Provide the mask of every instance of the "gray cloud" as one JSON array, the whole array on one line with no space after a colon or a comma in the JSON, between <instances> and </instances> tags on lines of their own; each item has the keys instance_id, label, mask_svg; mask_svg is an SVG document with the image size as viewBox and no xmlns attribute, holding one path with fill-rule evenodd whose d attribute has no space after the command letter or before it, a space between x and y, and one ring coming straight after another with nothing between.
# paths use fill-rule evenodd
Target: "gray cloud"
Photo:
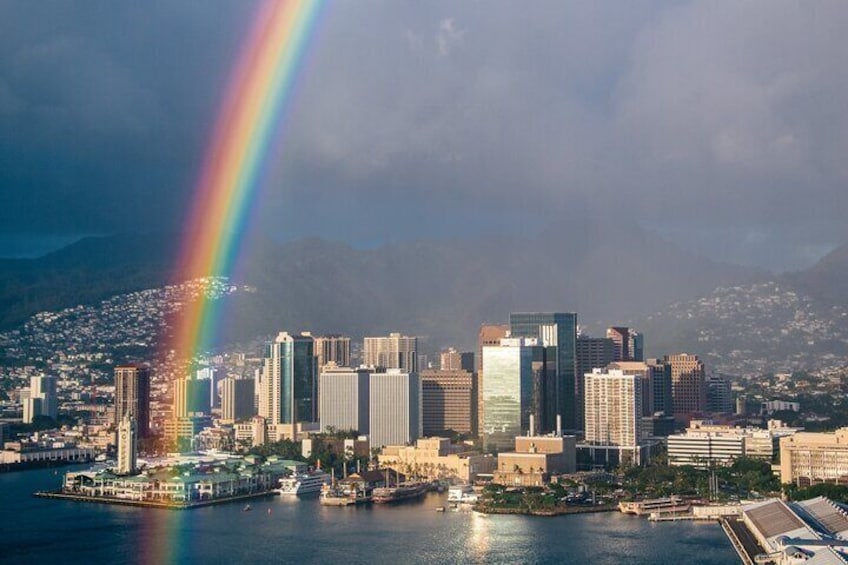
<instances>
[{"instance_id":1,"label":"gray cloud","mask_svg":"<svg viewBox=\"0 0 848 565\"><path fill-rule=\"evenodd\" d=\"M780 268L798 266L848 237L841 214L847 207L848 71L841 61L848 10L842 2L771 2L715 3L704 0L684 2L572 3L340 2L329 4L316 31L258 207L257 226L282 238L315 233L363 243L434 234L462 235L495 230L531 231L567 212L627 216L716 258ZM0 127L15 134L0 141L0 221L8 232L34 225L40 230L110 231L127 221L126 203L164 227L180 222L223 85L253 7L242 2L160 1L141 9L104 2L7 3L0 16ZM37 204L46 197L62 202L47 220Z\"/></svg>"}]
</instances>

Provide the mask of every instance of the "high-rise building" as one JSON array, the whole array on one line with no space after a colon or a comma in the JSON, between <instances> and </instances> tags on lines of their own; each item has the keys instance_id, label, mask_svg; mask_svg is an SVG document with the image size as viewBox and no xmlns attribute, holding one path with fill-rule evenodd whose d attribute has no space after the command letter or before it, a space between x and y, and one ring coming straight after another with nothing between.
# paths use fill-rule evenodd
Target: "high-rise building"
<instances>
[{"instance_id":1,"label":"high-rise building","mask_svg":"<svg viewBox=\"0 0 848 565\"><path fill-rule=\"evenodd\" d=\"M606 368L619 370L626 375L634 375L640 377L642 404L642 412L640 416L652 416L654 413L652 370L645 362L637 361L620 361L609 364Z\"/></svg>"},{"instance_id":2,"label":"high-rise building","mask_svg":"<svg viewBox=\"0 0 848 565\"><path fill-rule=\"evenodd\" d=\"M585 419L586 423L585 442L592 445L615 446L626 449L618 449L622 462L629 461L637 465L641 463L639 446L641 437L642 399L642 388L641 377L637 374L627 374L620 369L596 369L585 375Z\"/></svg>"},{"instance_id":3,"label":"high-rise building","mask_svg":"<svg viewBox=\"0 0 848 565\"><path fill-rule=\"evenodd\" d=\"M150 430L150 367L133 364L115 367L115 425L117 426L125 416L135 419L137 434L140 438L148 437Z\"/></svg>"},{"instance_id":4,"label":"high-rise building","mask_svg":"<svg viewBox=\"0 0 848 565\"><path fill-rule=\"evenodd\" d=\"M253 417L256 413L255 402L255 380L251 378L235 378L229 377L222 380L221 409L222 407L221 417L223 421L232 423L249 419Z\"/></svg>"},{"instance_id":5,"label":"high-rise building","mask_svg":"<svg viewBox=\"0 0 848 565\"><path fill-rule=\"evenodd\" d=\"M485 449L501 451L510 450L514 444L515 437L522 435L522 430L529 430L530 418L534 408L533 400L534 382L533 361L534 347L537 343L536 338L504 338L498 346L484 346L482 358L486 373L481 392L483 399L483 415L481 432Z\"/></svg>"},{"instance_id":6,"label":"high-rise building","mask_svg":"<svg viewBox=\"0 0 848 565\"><path fill-rule=\"evenodd\" d=\"M281 331L273 342L266 343L265 347L259 392L258 413L272 426L283 424L292 425L317 421L317 376L314 352L314 340L310 334L292 335Z\"/></svg>"},{"instance_id":7,"label":"high-rise building","mask_svg":"<svg viewBox=\"0 0 848 565\"><path fill-rule=\"evenodd\" d=\"M440 369L446 371L452 371L461 370L461 354L455 348L451 347L446 350L440 352Z\"/></svg>"},{"instance_id":8,"label":"high-rise building","mask_svg":"<svg viewBox=\"0 0 848 565\"><path fill-rule=\"evenodd\" d=\"M209 389L209 404L210 408L221 408L221 400L219 390L221 381L227 376L223 369L216 367L205 367L197 370L196 375L197 380L208 380L210 384Z\"/></svg>"},{"instance_id":9,"label":"high-rise building","mask_svg":"<svg viewBox=\"0 0 848 565\"><path fill-rule=\"evenodd\" d=\"M388 445L407 445L412 443L422 435L421 405L421 382L417 373L407 373L397 369L387 369L386 373L371 373L369 381L369 436L371 448L377 448Z\"/></svg>"},{"instance_id":10,"label":"high-rise building","mask_svg":"<svg viewBox=\"0 0 848 565\"><path fill-rule=\"evenodd\" d=\"M474 352L460 352L460 370L466 371L470 373L475 373L475 356Z\"/></svg>"},{"instance_id":11,"label":"high-rise building","mask_svg":"<svg viewBox=\"0 0 848 565\"><path fill-rule=\"evenodd\" d=\"M55 420L58 416L58 404L56 384L56 377L50 376L34 376L30 378L30 387L27 393L22 394L23 413L23 423L32 423L35 416L44 416L49 417Z\"/></svg>"},{"instance_id":12,"label":"high-rise building","mask_svg":"<svg viewBox=\"0 0 848 565\"><path fill-rule=\"evenodd\" d=\"M319 373L326 364L333 363L339 367L349 367L351 363L351 338L347 336L335 334L319 336L314 338L314 349Z\"/></svg>"},{"instance_id":13,"label":"high-rise building","mask_svg":"<svg viewBox=\"0 0 848 565\"><path fill-rule=\"evenodd\" d=\"M646 362L651 372L652 398L652 404L651 409L655 413L661 412L668 416L672 416L674 412L673 402L671 372L671 366L665 363L664 359L649 359Z\"/></svg>"},{"instance_id":14,"label":"high-rise building","mask_svg":"<svg viewBox=\"0 0 848 565\"><path fill-rule=\"evenodd\" d=\"M421 371L422 393L422 403L423 435L427 437L442 435L449 430L463 434L472 434L476 427L476 398L474 398L473 375L469 372L461 370L446 370L434 371Z\"/></svg>"},{"instance_id":15,"label":"high-rise building","mask_svg":"<svg viewBox=\"0 0 848 565\"><path fill-rule=\"evenodd\" d=\"M576 357L577 313L510 313L510 337L524 337L537 338L542 346L548 350L546 374L549 382L546 387L548 396L553 400L553 409L547 411L540 423L542 431L553 431L556 427L556 418L560 415L563 427L572 430L577 428L576 386Z\"/></svg>"},{"instance_id":16,"label":"high-rise building","mask_svg":"<svg viewBox=\"0 0 848 565\"><path fill-rule=\"evenodd\" d=\"M208 378L200 379L190 375L174 381L174 418L199 417L211 414L211 395L210 390L212 386L212 380Z\"/></svg>"},{"instance_id":17,"label":"high-rise building","mask_svg":"<svg viewBox=\"0 0 848 565\"><path fill-rule=\"evenodd\" d=\"M364 337L364 364L378 368L393 369L399 369L406 372L414 373L418 371L418 337L403 336L399 333L391 333L386 337Z\"/></svg>"},{"instance_id":18,"label":"high-rise building","mask_svg":"<svg viewBox=\"0 0 848 565\"><path fill-rule=\"evenodd\" d=\"M706 392L704 363L695 355L683 354L668 355L663 360L670 368L674 415L677 420L688 422L693 415L703 413L706 408Z\"/></svg>"},{"instance_id":19,"label":"high-rise building","mask_svg":"<svg viewBox=\"0 0 848 565\"><path fill-rule=\"evenodd\" d=\"M478 435L482 435L483 425L483 416L484 412L483 403L483 386L484 378L483 355L483 348L487 346L499 346L501 340L509 335L509 325L482 325L478 335L478 343L476 359L476 391L478 405L477 406L477 427Z\"/></svg>"},{"instance_id":20,"label":"high-rise building","mask_svg":"<svg viewBox=\"0 0 848 565\"><path fill-rule=\"evenodd\" d=\"M369 431L370 393L370 380L371 370L364 368L354 369L347 367L338 367L328 364L320 374L319 396L320 400L320 417L321 431L325 433L332 430L343 431L354 430L361 434L367 435Z\"/></svg>"},{"instance_id":21,"label":"high-rise building","mask_svg":"<svg viewBox=\"0 0 848 565\"><path fill-rule=\"evenodd\" d=\"M643 336L632 328L618 326L607 328L606 337L612 339L615 345L614 347L615 361L644 361L644 353Z\"/></svg>"},{"instance_id":22,"label":"high-rise building","mask_svg":"<svg viewBox=\"0 0 848 565\"><path fill-rule=\"evenodd\" d=\"M117 440L118 448L117 474L122 475L127 475L134 474L137 469L137 429L135 420L126 414L119 423Z\"/></svg>"},{"instance_id":23,"label":"high-rise building","mask_svg":"<svg viewBox=\"0 0 848 565\"><path fill-rule=\"evenodd\" d=\"M707 407L707 412L718 413L731 413L734 409L734 400L731 388L731 384L728 380L717 375L708 375L705 380Z\"/></svg>"},{"instance_id":24,"label":"high-rise building","mask_svg":"<svg viewBox=\"0 0 848 565\"><path fill-rule=\"evenodd\" d=\"M603 368L615 360L615 344L611 338L595 338L587 336L578 336L576 340L576 357L577 375L575 381L577 408L577 423L579 429L584 429L585 385L585 375L592 372L596 368Z\"/></svg>"}]
</instances>

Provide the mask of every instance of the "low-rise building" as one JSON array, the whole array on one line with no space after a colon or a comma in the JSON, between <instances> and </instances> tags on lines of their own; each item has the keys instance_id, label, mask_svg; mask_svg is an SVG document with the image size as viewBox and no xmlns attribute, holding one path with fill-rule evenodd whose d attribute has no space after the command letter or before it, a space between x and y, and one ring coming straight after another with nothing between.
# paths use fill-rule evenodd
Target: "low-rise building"
<instances>
[{"instance_id":1,"label":"low-rise building","mask_svg":"<svg viewBox=\"0 0 848 565\"><path fill-rule=\"evenodd\" d=\"M496 460L494 456L481 454L470 450L464 445L452 445L449 439L436 437L417 440L416 446L385 446L378 458L381 467L387 467L406 475L417 476L430 480L449 480L454 482L471 483L481 474L490 474L495 470Z\"/></svg>"},{"instance_id":2,"label":"low-rise building","mask_svg":"<svg viewBox=\"0 0 848 565\"><path fill-rule=\"evenodd\" d=\"M790 483L804 487L812 484L825 483L848 484L848 428L841 428L833 432L824 432L820 433L802 432L780 439L780 475L782 484Z\"/></svg>"},{"instance_id":3,"label":"low-rise building","mask_svg":"<svg viewBox=\"0 0 848 565\"><path fill-rule=\"evenodd\" d=\"M778 453L780 438L797 433L798 429L785 427L778 421L770 421L768 429L747 427L745 428L713 424L709 421L693 420L684 433L668 436L668 460L670 465L675 466L689 465L704 468L719 465L723 466L732 464L733 460L743 457L750 457L771 461Z\"/></svg>"},{"instance_id":4,"label":"low-rise building","mask_svg":"<svg viewBox=\"0 0 848 565\"><path fill-rule=\"evenodd\" d=\"M519 436L515 438L515 451L500 453L497 459L497 469L494 474L493 482L500 484L512 486L540 486L549 482L552 475L572 473L576 472L576 438L572 436L552 436Z\"/></svg>"}]
</instances>

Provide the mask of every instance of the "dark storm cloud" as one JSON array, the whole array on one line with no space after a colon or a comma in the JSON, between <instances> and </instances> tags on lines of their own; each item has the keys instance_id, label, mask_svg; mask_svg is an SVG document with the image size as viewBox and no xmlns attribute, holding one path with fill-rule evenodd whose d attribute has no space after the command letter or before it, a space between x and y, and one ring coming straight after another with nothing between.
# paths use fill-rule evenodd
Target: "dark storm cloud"
<instances>
[{"instance_id":1,"label":"dark storm cloud","mask_svg":"<svg viewBox=\"0 0 848 565\"><path fill-rule=\"evenodd\" d=\"M848 9L842 2L650 3L339 2L330 3L317 29L259 208L258 225L283 237L315 233L359 242L493 230L528 231L564 213L623 214L715 257L782 268L802 264L848 237L841 215L848 207L848 113L845 106L848 72L842 60ZM0 124L6 133L0 141L1 221L6 231L107 231L119 229L139 213L156 226L174 226L183 213L225 78L252 9L243 2L162 1L139 8L110 3L7 3L0 14Z\"/></svg>"}]
</instances>

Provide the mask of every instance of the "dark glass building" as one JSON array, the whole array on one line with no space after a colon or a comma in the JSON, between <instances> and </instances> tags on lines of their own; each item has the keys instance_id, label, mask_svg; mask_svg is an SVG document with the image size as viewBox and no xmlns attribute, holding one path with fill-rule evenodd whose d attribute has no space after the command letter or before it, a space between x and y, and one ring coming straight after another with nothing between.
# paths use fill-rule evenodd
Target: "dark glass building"
<instances>
[{"instance_id":1,"label":"dark glass building","mask_svg":"<svg viewBox=\"0 0 848 565\"><path fill-rule=\"evenodd\" d=\"M265 345L262 385L260 391L260 415L267 418L271 424L294 424L300 422L317 422L317 370L314 352L314 339L310 334L292 335L284 332L279 334L274 342Z\"/></svg>"},{"instance_id":2,"label":"dark glass building","mask_svg":"<svg viewBox=\"0 0 848 565\"><path fill-rule=\"evenodd\" d=\"M576 361L577 313L511 313L510 318L510 337L523 337L538 338L546 349L545 358L545 377L544 390L546 410L540 416L541 432L556 430L556 417L561 415L563 428L570 430L577 429L576 380Z\"/></svg>"}]
</instances>

